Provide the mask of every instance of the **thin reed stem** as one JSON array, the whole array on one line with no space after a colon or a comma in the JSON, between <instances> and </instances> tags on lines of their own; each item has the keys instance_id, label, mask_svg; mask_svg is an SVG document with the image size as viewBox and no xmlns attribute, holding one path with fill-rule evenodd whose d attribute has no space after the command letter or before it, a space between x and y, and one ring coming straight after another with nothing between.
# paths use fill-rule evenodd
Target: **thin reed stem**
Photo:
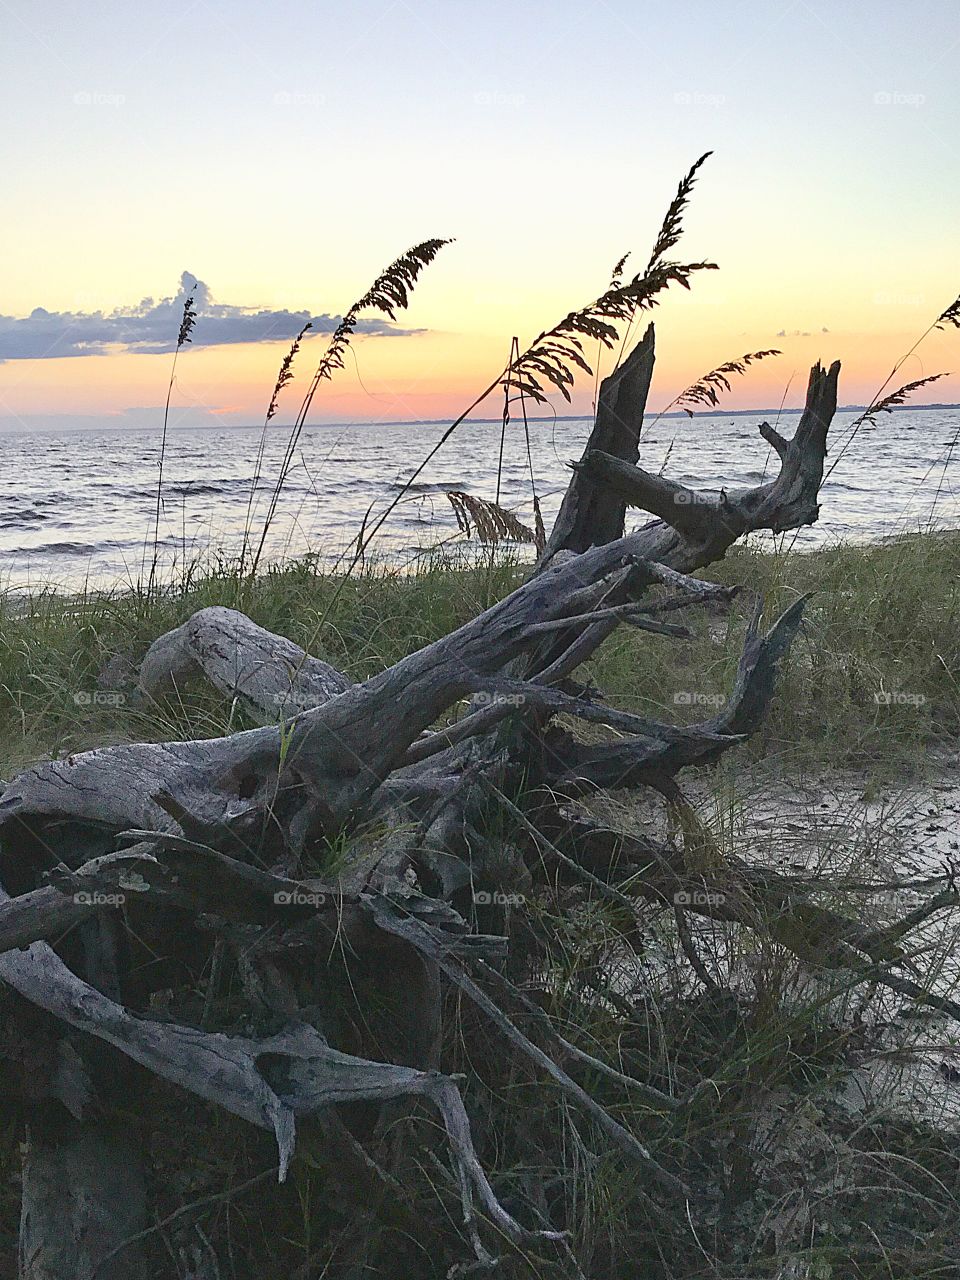
<instances>
[{"instance_id":1,"label":"thin reed stem","mask_svg":"<svg viewBox=\"0 0 960 1280\"><path fill-rule=\"evenodd\" d=\"M242 580L252 527L253 508L257 489L262 473L262 467L269 424L277 412L279 396L283 389L293 379L293 362L306 334L312 327L312 322L307 322L301 329L281 364L265 417L261 433L248 500L238 573L238 581Z\"/></svg>"},{"instance_id":2,"label":"thin reed stem","mask_svg":"<svg viewBox=\"0 0 960 1280\"><path fill-rule=\"evenodd\" d=\"M158 475L154 531L153 554L146 591L148 598L152 595L158 566L159 550L159 528L162 506L162 496L163 476L168 429L169 413L178 357L184 344L191 341L190 334L196 322L195 295L196 283L185 299L177 343L173 358L166 396L164 412Z\"/></svg>"},{"instance_id":3,"label":"thin reed stem","mask_svg":"<svg viewBox=\"0 0 960 1280\"><path fill-rule=\"evenodd\" d=\"M872 421L878 411L888 411L885 407L887 402L880 400L884 392L903 365L933 331L948 326L960 328L960 297L958 297L933 321L908 350L896 363L881 386L875 394L866 411L853 423L849 434L836 458L824 477L824 484L836 468L853 442L865 422ZM915 389L944 375L936 375L907 384L886 400L893 401L902 393Z\"/></svg>"},{"instance_id":4,"label":"thin reed stem","mask_svg":"<svg viewBox=\"0 0 960 1280\"><path fill-rule=\"evenodd\" d=\"M378 276L368 291L349 309L335 329L305 396L290 433L250 571L250 578L255 576L277 508L312 402L322 381L331 379L334 373L344 367L344 357L364 310L377 310L394 320L397 310L408 307L410 295L422 269L433 261L440 249L451 241L443 239L433 239L418 244L399 257Z\"/></svg>"}]
</instances>

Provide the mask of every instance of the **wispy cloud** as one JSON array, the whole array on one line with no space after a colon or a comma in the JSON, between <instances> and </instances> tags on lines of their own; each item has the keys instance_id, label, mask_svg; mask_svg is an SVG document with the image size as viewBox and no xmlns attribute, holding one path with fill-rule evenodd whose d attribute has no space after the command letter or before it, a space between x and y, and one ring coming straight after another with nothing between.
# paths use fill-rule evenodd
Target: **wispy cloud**
<instances>
[{"instance_id":1,"label":"wispy cloud","mask_svg":"<svg viewBox=\"0 0 960 1280\"><path fill-rule=\"evenodd\" d=\"M51 312L37 306L27 317L0 316L0 361L43 359L100 355L116 350L150 354L171 352L176 343L185 297L193 290L199 319L191 337L194 348L264 341L290 341L310 319L314 333L332 332L341 317L325 313L313 316L307 311L272 310L214 302L207 284L184 271L176 296L156 300L148 296L135 306L118 308L109 312ZM399 336L421 331L402 329L381 318L359 321L357 332Z\"/></svg>"}]
</instances>

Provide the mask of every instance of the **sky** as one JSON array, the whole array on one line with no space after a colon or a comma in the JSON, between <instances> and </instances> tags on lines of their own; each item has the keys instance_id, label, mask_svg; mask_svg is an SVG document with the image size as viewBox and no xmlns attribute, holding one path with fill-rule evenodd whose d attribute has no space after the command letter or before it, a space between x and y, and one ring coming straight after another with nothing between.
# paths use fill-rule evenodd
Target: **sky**
<instances>
[{"instance_id":1,"label":"sky","mask_svg":"<svg viewBox=\"0 0 960 1280\"><path fill-rule=\"evenodd\" d=\"M841 359L843 403L867 403L898 360L960 292L960 11L955 0L748 0L727 2L368 0L334 6L314 0L166 0L156 3L0 0L0 228L0 427L160 424L184 292L196 280L199 315L192 344L178 360L173 423L261 423L282 355L306 317L315 321L275 421L290 421L335 322L387 263L416 241L454 237L425 273L396 325L367 315L343 370L316 397L312 421L375 421L453 418L498 374L515 334L522 345L606 288L614 262L629 249L641 268L681 175L708 149L676 256L719 264L656 308L658 367L649 403L657 410L711 367L749 351L777 346L784 354L755 366L722 402L733 409L799 404L811 363ZM932 332L901 368L898 381L956 369L917 399L960 402L960 331ZM594 381L581 378L571 406L556 399L557 412L590 412Z\"/></svg>"}]
</instances>

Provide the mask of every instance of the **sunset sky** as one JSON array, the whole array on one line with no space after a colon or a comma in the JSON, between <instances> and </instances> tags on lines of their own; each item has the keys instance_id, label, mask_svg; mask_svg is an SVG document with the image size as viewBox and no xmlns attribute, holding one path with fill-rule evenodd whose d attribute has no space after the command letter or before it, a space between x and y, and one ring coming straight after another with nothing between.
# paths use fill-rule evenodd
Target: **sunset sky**
<instances>
[{"instance_id":1,"label":"sunset sky","mask_svg":"<svg viewBox=\"0 0 960 1280\"><path fill-rule=\"evenodd\" d=\"M613 263L630 248L640 269L680 176L708 149L677 257L720 264L657 309L658 369L650 404L657 409L714 364L757 348L781 347L784 355L753 370L723 403L732 408L796 405L813 360L843 360L842 401L867 402L895 363L960 291L960 15L955 1L665 3L365 0L347 5L168 0L163 4L0 1L0 98L6 111L1 192L0 427L160 423L183 273L206 286L194 343L178 364L174 422L260 422L279 363L304 314L332 320L408 245L432 236L457 238L425 273L394 334L377 325L354 343L355 358L314 402L313 421L441 419L461 411L504 363L512 334L524 343L605 288ZM960 334L934 332L903 367L901 380L956 369L921 400L960 401ZM306 344L297 367L301 383L311 372L327 338L320 332ZM593 385L584 378L573 409L589 410ZM288 421L298 401L294 386L277 420Z\"/></svg>"}]
</instances>

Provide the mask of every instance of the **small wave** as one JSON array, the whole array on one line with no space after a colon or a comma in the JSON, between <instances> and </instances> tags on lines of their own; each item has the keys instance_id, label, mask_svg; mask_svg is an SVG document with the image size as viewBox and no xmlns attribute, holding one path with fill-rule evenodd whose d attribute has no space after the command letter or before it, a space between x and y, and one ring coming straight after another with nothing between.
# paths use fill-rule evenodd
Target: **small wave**
<instances>
[{"instance_id":1,"label":"small wave","mask_svg":"<svg viewBox=\"0 0 960 1280\"><path fill-rule=\"evenodd\" d=\"M42 523L50 519L50 516L32 509L23 510L0 514L0 528L9 529L14 531Z\"/></svg>"},{"instance_id":2,"label":"small wave","mask_svg":"<svg viewBox=\"0 0 960 1280\"><path fill-rule=\"evenodd\" d=\"M463 483L462 481L432 482L415 482L408 484L401 481L392 482L389 487L395 490L405 490L412 493L443 493Z\"/></svg>"},{"instance_id":3,"label":"small wave","mask_svg":"<svg viewBox=\"0 0 960 1280\"><path fill-rule=\"evenodd\" d=\"M85 542L54 542L28 547L17 547L6 549L4 554L11 556L17 555L35 557L54 555L90 555L122 544Z\"/></svg>"},{"instance_id":4,"label":"small wave","mask_svg":"<svg viewBox=\"0 0 960 1280\"><path fill-rule=\"evenodd\" d=\"M245 488L249 487L249 481L239 478L227 478L222 480L203 482L188 481L179 483L173 483L164 486L164 493L179 496L212 496L231 493L241 486Z\"/></svg>"}]
</instances>

